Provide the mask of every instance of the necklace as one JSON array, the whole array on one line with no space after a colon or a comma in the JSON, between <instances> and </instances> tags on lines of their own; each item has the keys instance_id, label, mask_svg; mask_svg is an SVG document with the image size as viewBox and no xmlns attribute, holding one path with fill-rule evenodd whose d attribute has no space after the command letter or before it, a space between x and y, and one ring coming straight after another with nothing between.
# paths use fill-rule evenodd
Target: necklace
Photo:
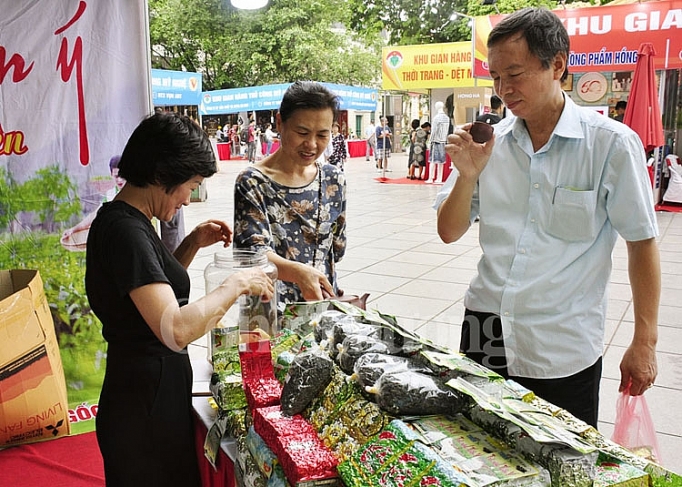
<instances>
[{"instance_id":1,"label":"necklace","mask_svg":"<svg viewBox=\"0 0 682 487\"><path fill-rule=\"evenodd\" d=\"M318 192L317 209L316 216L315 239L315 247L313 251L313 268L316 268L318 247L319 247L319 233L321 222L322 189L322 183L321 166L316 163L318 175Z\"/></svg>"}]
</instances>

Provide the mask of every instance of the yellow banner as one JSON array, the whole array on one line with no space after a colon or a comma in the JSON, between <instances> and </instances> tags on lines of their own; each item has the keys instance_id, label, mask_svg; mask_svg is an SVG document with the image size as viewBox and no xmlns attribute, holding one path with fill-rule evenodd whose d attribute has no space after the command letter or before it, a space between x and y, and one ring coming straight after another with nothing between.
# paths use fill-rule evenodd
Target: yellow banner
<instances>
[{"instance_id":1,"label":"yellow banner","mask_svg":"<svg viewBox=\"0 0 682 487\"><path fill-rule=\"evenodd\" d=\"M491 82L484 80L475 80L472 75L473 61L472 42L457 42L425 45L393 46L383 48L382 57L382 90L400 90L434 88L445 88L483 86L491 86Z\"/></svg>"}]
</instances>

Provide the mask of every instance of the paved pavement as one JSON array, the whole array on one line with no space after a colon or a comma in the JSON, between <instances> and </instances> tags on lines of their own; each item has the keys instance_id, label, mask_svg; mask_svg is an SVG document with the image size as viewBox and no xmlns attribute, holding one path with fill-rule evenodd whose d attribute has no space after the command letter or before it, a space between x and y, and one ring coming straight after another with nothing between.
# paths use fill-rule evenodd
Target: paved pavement
<instances>
[{"instance_id":1,"label":"paved pavement","mask_svg":"<svg viewBox=\"0 0 682 487\"><path fill-rule=\"evenodd\" d=\"M341 287L349 294L372 293L367 305L398 317L400 323L437 343L457 349L463 312L463 297L480 255L477 224L458 242L446 246L437 236L435 211L431 208L438 186L385 184L377 182L374 164L362 158L349 159L346 168L348 187L348 246L346 255L338 267ZM682 474L682 415L679 408L682 401L682 300L676 293L682 294L682 214L660 212L658 216L661 235L659 239L663 277L663 287L659 317L658 367L659 373L655 386L645 394L656 426L663 464L672 471ZM608 437L612 434L619 377L618 364L633 334L633 314L631 293L628 282L626 247L620 239L613 254L614 265L610 288L600 412L599 430ZM208 218L220 218L233 225L233 185L236 175L247 163L242 160L220 161L220 172L206 181L208 196L206 202L194 202L184 210L187 229ZM212 259L214 248L202 250L189 269L192 280L192 300L204 294L203 270ZM394 154L390 161L388 177L397 178L407 176L406 154ZM196 342L199 347L205 346L205 338Z\"/></svg>"}]
</instances>

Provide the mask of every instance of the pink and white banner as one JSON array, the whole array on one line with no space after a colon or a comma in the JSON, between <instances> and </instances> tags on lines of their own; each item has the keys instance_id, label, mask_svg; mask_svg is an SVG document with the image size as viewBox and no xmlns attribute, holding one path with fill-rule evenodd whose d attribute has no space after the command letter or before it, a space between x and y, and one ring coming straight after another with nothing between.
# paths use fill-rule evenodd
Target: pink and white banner
<instances>
[{"instance_id":1,"label":"pink and white banner","mask_svg":"<svg viewBox=\"0 0 682 487\"><path fill-rule=\"evenodd\" d=\"M142 119L152 112L147 3L143 1L47 0L0 0L0 269L31 268L40 271L54 320L67 382L71 423L85 423L84 430L92 428L106 355L99 324L89 308L84 288L84 240L76 238L73 228L84 228L100 205L114 195L117 187L109 165L111 157L121 153L130 134Z\"/></svg>"}]
</instances>

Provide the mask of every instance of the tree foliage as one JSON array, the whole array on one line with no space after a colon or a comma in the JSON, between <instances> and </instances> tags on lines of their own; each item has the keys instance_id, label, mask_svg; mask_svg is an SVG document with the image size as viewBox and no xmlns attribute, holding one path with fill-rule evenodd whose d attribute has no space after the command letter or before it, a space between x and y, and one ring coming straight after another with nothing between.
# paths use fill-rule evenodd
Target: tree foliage
<instances>
[{"instance_id":1,"label":"tree foliage","mask_svg":"<svg viewBox=\"0 0 682 487\"><path fill-rule=\"evenodd\" d=\"M528 6L543 6L551 9L556 8L559 2L552 0L498 0L490 5L484 5L482 0L426 0L419 2L412 0L346 0L350 6L351 14L349 26L356 31L362 31L376 35L383 32L391 45L406 45L464 41L471 40L470 20L466 16L480 16L501 13L510 13ZM598 1L592 0L590 2L566 0L565 4L588 6ZM610 0L602 0L601 4L608 4ZM456 11L465 15L455 15Z\"/></svg>"},{"instance_id":2,"label":"tree foliage","mask_svg":"<svg viewBox=\"0 0 682 487\"><path fill-rule=\"evenodd\" d=\"M379 55L382 40L376 35L372 41L343 27L349 24L351 15L349 3L332 0L272 0L268 8L257 11L237 11L227 6L227 0L149 0L153 67L201 72L205 90L250 86L290 82L300 78L337 83L370 86L377 81L380 68Z\"/></svg>"}]
</instances>

